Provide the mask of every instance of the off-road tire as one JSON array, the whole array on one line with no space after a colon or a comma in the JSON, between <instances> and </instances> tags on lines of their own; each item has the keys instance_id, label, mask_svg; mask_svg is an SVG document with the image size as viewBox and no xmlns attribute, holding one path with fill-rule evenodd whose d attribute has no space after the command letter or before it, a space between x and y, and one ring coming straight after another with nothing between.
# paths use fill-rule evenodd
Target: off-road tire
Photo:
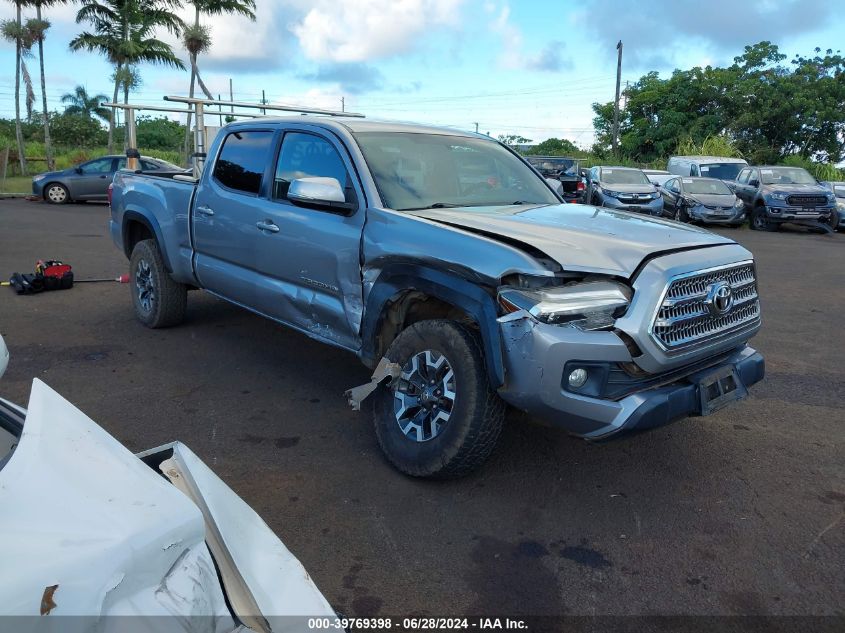
<instances>
[{"instance_id":1,"label":"off-road tire","mask_svg":"<svg viewBox=\"0 0 845 633\"><path fill-rule=\"evenodd\" d=\"M187 286L174 281L166 269L159 249L154 239L141 240L134 246L130 259L129 285L135 314L139 321L150 328L163 328L177 325L183 321L187 303ZM139 295L139 275L144 278L148 277L152 284L153 294L148 308L144 306Z\"/></svg>"},{"instance_id":2,"label":"off-road tire","mask_svg":"<svg viewBox=\"0 0 845 633\"><path fill-rule=\"evenodd\" d=\"M445 356L455 375L455 398L451 416L438 435L424 442L418 442L406 436L400 427L394 409L394 387L380 386L371 397L374 427L379 444L388 461L401 472L416 477L445 479L463 476L480 467L494 450L502 431L507 406L491 387L478 334L455 321L439 319L416 322L402 331L390 346L385 355L390 361L403 366L417 354L429 350Z\"/></svg>"},{"instance_id":3,"label":"off-road tire","mask_svg":"<svg viewBox=\"0 0 845 633\"><path fill-rule=\"evenodd\" d=\"M51 182L46 185L43 190L43 199L49 204L53 204L57 205L66 204L72 202L68 188L62 184L57 182ZM51 190L52 188L56 191L55 196ZM63 191L63 197L61 194Z\"/></svg>"},{"instance_id":4,"label":"off-road tire","mask_svg":"<svg viewBox=\"0 0 845 633\"><path fill-rule=\"evenodd\" d=\"M753 210L749 222L751 230L755 230L769 232L774 232L778 230L778 227L776 223L770 221L766 216L765 207L757 205Z\"/></svg>"},{"instance_id":5,"label":"off-road tire","mask_svg":"<svg viewBox=\"0 0 845 633\"><path fill-rule=\"evenodd\" d=\"M835 232L839 229L840 225L840 219L838 210L833 210L826 224Z\"/></svg>"}]
</instances>

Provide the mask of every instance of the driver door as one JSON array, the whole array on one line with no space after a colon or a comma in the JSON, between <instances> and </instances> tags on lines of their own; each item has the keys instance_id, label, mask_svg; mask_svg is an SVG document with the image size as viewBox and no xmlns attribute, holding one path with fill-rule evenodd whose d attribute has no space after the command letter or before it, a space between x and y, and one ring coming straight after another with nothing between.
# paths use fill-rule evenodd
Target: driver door
<instances>
[{"instance_id":1,"label":"driver door","mask_svg":"<svg viewBox=\"0 0 845 633\"><path fill-rule=\"evenodd\" d=\"M112 181L115 171L115 157L106 157L87 162L79 166L82 171L81 175L77 174L71 179L72 183L71 196L75 199L87 200L98 199L106 200L108 186Z\"/></svg>"}]
</instances>

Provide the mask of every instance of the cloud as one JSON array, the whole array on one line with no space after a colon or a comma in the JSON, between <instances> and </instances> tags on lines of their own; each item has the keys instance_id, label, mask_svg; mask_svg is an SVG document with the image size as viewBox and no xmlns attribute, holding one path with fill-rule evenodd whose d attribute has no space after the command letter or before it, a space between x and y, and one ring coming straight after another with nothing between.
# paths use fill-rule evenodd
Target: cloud
<instances>
[{"instance_id":1,"label":"cloud","mask_svg":"<svg viewBox=\"0 0 845 633\"><path fill-rule=\"evenodd\" d=\"M437 28L454 27L459 24L459 9L464 0L317 0L304 16L290 27L306 57L316 61L339 62L357 62L375 60L410 52L423 34Z\"/></svg>"},{"instance_id":2,"label":"cloud","mask_svg":"<svg viewBox=\"0 0 845 633\"><path fill-rule=\"evenodd\" d=\"M379 70L366 64L358 63L336 63L320 65L315 72L302 74L300 78L312 81L337 84L344 93L356 95L381 89L383 85L383 75Z\"/></svg>"},{"instance_id":3,"label":"cloud","mask_svg":"<svg viewBox=\"0 0 845 633\"><path fill-rule=\"evenodd\" d=\"M654 0L622 3L618 0L592 0L585 8L584 13L589 19L578 20L598 41L609 57L616 57L615 45L619 39L623 40L625 62L640 68L665 67L688 55L692 47L701 48L701 59L713 58L714 63L727 63L742 52L743 46L766 40L780 42L787 38L794 38L825 27L833 16L835 4L824 0L756 0L752 2L737 2L733 0L708 0L705 4L672 0Z\"/></svg>"},{"instance_id":4,"label":"cloud","mask_svg":"<svg viewBox=\"0 0 845 633\"><path fill-rule=\"evenodd\" d=\"M503 67L509 69L520 69L536 71L555 72L572 68L571 62L563 58L562 53L565 46L564 42L555 40L549 43L539 52L532 55L524 52L522 31L510 22L510 5L504 4L500 7L488 2L484 6L484 10L489 14L496 14L490 23L490 29L501 38L502 48L499 57L499 64Z\"/></svg>"}]
</instances>

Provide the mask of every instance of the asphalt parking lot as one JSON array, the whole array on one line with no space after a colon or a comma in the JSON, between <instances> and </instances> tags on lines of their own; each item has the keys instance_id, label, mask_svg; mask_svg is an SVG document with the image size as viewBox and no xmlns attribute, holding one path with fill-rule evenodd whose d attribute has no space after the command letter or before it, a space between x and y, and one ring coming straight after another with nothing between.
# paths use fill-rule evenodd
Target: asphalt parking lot
<instances>
[{"instance_id":1,"label":"asphalt parking lot","mask_svg":"<svg viewBox=\"0 0 845 633\"><path fill-rule=\"evenodd\" d=\"M767 358L767 377L744 402L706 418L697 418L616 442L593 446L513 412L499 449L484 469L465 479L445 483L412 480L397 473L382 458L367 417L349 409L342 392L367 380L370 373L350 354L320 344L200 292L190 293L187 323L171 330L147 330L134 319L126 284L80 284L68 291L21 297L0 287L0 330L11 350L11 364L0 384L1 396L26 404L32 377L43 379L135 452L176 439L188 445L261 514L302 563L333 605L348 615L702 615L845 615L845 345L843 341L845 234L821 235L791 229L767 235L744 229L723 230L756 254L765 325L753 343ZM0 276L29 271L40 257L71 262L78 278L114 277L127 271L127 262L107 237L108 207L93 204L56 207L16 200L0 200Z\"/></svg>"}]
</instances>

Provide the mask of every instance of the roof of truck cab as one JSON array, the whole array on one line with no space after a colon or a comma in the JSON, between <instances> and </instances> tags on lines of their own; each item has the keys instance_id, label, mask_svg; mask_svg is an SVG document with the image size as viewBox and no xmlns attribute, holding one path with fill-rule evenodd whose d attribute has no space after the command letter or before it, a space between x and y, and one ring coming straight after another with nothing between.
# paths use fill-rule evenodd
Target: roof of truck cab
<instances>
[{"instance_id":1,"label":"roof of truck cab","mask_svg":"<svg viewBox=\"0 0 845 633\"><path fill-rule=\"evenodd\" d=\"M294 116L265 116L230 124L225 127L246 127L264 124L276 124L299 123L314 125L334 129L342 127L351 133L368 132L394 132L436 134L480 138L490 140L495 140L488 136L471 132L448 127L424 125L416 123L351 117L335 116L296 115Z\"/></svg>"}]
</instances>

